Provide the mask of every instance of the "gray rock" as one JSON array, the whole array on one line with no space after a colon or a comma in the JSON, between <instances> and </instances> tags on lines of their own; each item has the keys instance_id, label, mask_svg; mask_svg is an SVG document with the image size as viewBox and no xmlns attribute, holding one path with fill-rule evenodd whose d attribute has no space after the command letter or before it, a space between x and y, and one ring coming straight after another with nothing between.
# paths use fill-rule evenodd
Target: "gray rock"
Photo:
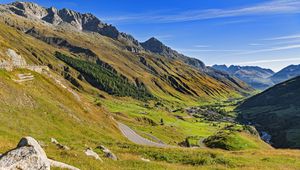
<instances>
[{"instance_id":1,"label":"gray rock","mask_svg":"<svg viewBox=\"0 0 300 170\"><path fill-rule=\"evenodd\" d=\"M70 165L52 160L48 159L45 152L39 144L34 138L30 137L26 137L21 139L16 148L10 151L9 151L2 155L0 153L0 170L50 170L50 166L52 167L56 167L64 169L75 170L79 170L79 169ZM53 142L55 141L54 139Z\"/></svg>"},{"instance_id":2,"label":"gray rock","mask_svg":"<svg viewBox=\"0 0 300 170\"><path fill-rule=\"evenodd\" d=\"M26 138L22 138L16 148L4 154L0 157L0 169L3 170L17 170L15 169L22 170L50 170L50 163L44 151L41 147L36 140L31 137L24 137Z\"/></svg>"},{"instance_id":3,"label":"gray rock","mask_svg":"<svg viewBox=\"0 0 300 170\"><path fill-rule=\"evenodd\" d=\"M89 148L84 151L86 155L94 158L97 160L101 160L99 161L104 162L102 160L96 152L95 152L90 148Z\"/></svg>"},{"instance_id":4,"label":"gray rock","mask_svg":"<svg viewBox=\"0 0 300 170\"><path fill-rule=\"evenodd\" d=\"M109 150L109 149L102 145L101 145L96 148L98 148L102 150L105 154L106 157L111 159L114 160L118 160L117 156Z\"/></svg>"},{"instance_id":5,"label":"gray rock","mask_svg":"<svg viewBox=\"0 0 300 170\"><path fill-rule=\"evenodd\" d=\"M70 150L70 148L68 146L60 144L55 138L51 138L51 143L55 144L59 149L66 150Z\"/></svg>"},{"instance_id":6,"label":"gray rock","mask_svg":"<svg viewBox=\"0 0 300 170\"><path fill-rule=\"evenodd\" d=\"M56 167L62 169L77 170L81 170L73 166L60 162L52 160L49 159L51 167Z\"/></svg>"}]
</instances>

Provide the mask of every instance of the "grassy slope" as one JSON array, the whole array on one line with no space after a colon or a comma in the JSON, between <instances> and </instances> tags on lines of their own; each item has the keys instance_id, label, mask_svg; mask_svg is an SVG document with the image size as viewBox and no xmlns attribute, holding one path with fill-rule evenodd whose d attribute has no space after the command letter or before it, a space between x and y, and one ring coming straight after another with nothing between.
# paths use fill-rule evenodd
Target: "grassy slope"
<instances>
[{"instance_id":1,"label":"grassy slope","mask_svg":"<svg viewBox=\"0 0 300 170\"><path fill-rule=\"evenodd\" d=\"M174 61L166 59L160 56L151 55L148 53L135 54L125 50L125 45L119 42L97 34L91 33L84 33L61 29L55 29L50 27L46 27L40 24L17 17L9 17L9 22L17 27L28 29L34 27L47 37L60 37L75 45L92 50L100 59L114 67L119 73L121 73L131 80L138 79L145 83L151 92L160 98L173 102L177 102L181 101L195 103L200 100L204 101L211 100L221 99L225 100L229 97L236 97L241 95L233 89L235 88L222 83L212 78L202 74L182 62L175 60ZM46 64L50 63L57 68L57 61L53 58L54 51L53 53L54 48L36 39L16 31L0 23L3 37L10 40L9 45L14 46L14 49L20 53L28 55L28 60L34 60L31 52L35 51L43 62ZM171 75L177 77L177 78L192 89L197 93L198 97L189 95L183 94L176 90L163 77ZM143 56L148 64L158 72L158 76L151 73L147 67L140 62L140 57ZM20 44L15 40L22 39L25 40ZM162 88L161 90L154 82L155 80ZM16 37L8 36L8 30L10 35L16 35ZM31 62L39 63L36 60ZM45 53L40 52L45 49Z\"/></svg>"},{"instance_id":2,"label":"grassy slope","mask_svg":"<svg viewBox=\"0 0 300 170\"><path fill-rule=\"evenodd\" d=\"M284 147L300 148L300 136L299 134L300 130L299 121L300 99L299 95L300 91L300 77L293 79L277 85L257 95L252 97L244 102L239 108L241 112L241 118L247 121L253 122L259 129L267 132L272 135L271 141L275 147Z\"/></svg>"}]
</instances>

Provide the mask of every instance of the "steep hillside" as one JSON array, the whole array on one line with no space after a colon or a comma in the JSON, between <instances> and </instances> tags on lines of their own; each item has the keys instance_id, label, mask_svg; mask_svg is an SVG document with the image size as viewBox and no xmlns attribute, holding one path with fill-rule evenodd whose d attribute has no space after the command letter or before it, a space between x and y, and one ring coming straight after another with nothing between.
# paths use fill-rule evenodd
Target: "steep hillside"
<instances>
[{"instance_id":1,"label":"steep hillside","mask_svg":"<svg viewBox=\"0 0 300 170\"><path fill-rule=\"evenodd\" d=\"M228 75L218 74L215 70L205 71L192 67L184 62L189 59L188 57L173 59L160 55L145 51L132 37L118 31L118 37L109 35L111 30L105 27L114 27L103 23L99 20L90 14L81 14L74 11L65 9L59 10L52 8L44 8L35 4L27 3L18 2L8 5L1 6L3 11L2 16L3 23L21 31L14 35L22 36L25 40L23 45L16 42L9 42L18 37L7 37L8 27L3 26L3 38L7 38L6 43L10 44L10 48L14 49L20 53L27 54L26 57L33 63L47 65L58 73L62 74L76 86L86 90L83 84L87 82L93 86L110 94L112 93L106 88L100 88L96 86L82 70L78 70L78 67L64 62L58 61L55 55L56 51L60 51L64 54L96 64L118 74L131 84L138 87L142 87L154 96L171 102L176 101L188 101L225 99L231 97L236 97L251 92L252 89L242 82L236 80ZM87 29L94 26L97 26L97 30ZM140 50L132 52L132 48L139 48ZM2 50L5 54L5 45ZM124 41L124 36L128 38ZM63 64L58 67L58 63ZM53 19L57 19L54 23Z\"/></svg>"},{"instance_id":2,"label":"steep hillside","mask_svg":"<svg viewBox=\"0 0 300 170\"><path fill-rule=\"evenodd\" d=\"M300 128L299 124L300 110L300 95L299 97L300 89L300 76L277 85L267 90L262 93L247 99L244 103L240 105L238 109L241 113L240 114L240 119L244 121L248 122L254 125L261 131L263 131L271 135L270 137L270 141L273 146L281 148L300 148L300 138L299 134Z\"/></svg>"},{"instance_id":3,"label":"steep hillside","mask_svg":"<svg viewBox=\"0 0 300 170\"><path fill-rule=\"evenodd\" d=\"M182 60L183 62L197 70L208 75L221 82L229 86L232 86L235 90L240 91L240 89L243 89L248 91L252 91L252 89L248 87L248 85L233 76L231 76L227 73L225 72L221 72L205 65L203 62L195 58L191 58L179 53L171 48L167 46L157 39L153 37L148 40L142 43L141 44L142 47L148 51L149 51L155 54L158 54L165 57L172 59Z\"/></svg>"},{"instance_id":4,"label":"steep hillside","mask_svg":"<svg viewBox=\"0 0 300 170\"><path fill-rule=\"evenodd\" d=\"M272 70L258 67L256 66L236 66L232 65L228 67L225 65L214 65L213 68L227 73L240 79L248 84L253 88L263 90L273 85L275 84L268 78L270 77L274 74L275 74Z\"/></svg>"},{"instance_id":5,"label":"steep hillside","mask_svg":"<svg viewBox=\"0 0 300 170\"><path fill-rule=\"evenodd\" d=\"M289 79L296 77L300 75L300 65L291 65L289 66L288 66L284 68L278 72L276 73L272 76L270 78L273 82L277 84L278 83L280 83Z\"/></svg>"}]
</instances>

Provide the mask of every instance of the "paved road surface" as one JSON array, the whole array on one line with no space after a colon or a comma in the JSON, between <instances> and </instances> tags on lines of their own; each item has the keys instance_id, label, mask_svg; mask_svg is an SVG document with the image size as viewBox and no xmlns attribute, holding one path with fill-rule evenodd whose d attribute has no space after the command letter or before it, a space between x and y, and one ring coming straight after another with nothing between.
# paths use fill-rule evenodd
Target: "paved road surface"
<instances>
[{"instance_id":1,"label":"paved road surface","mask_svg":"<svg viewBox=\"0 0 300 170\"><path fill-rule=\"evenodd\" d=\"M131 142L141 145L151 146L158 147L169 147L168 145L154 142L142 137L139 135L134 131L130 128L124 124L119 122L117 122L119 127L119 128L125 137L127 137Z\"/></svg>"}]
</instances>

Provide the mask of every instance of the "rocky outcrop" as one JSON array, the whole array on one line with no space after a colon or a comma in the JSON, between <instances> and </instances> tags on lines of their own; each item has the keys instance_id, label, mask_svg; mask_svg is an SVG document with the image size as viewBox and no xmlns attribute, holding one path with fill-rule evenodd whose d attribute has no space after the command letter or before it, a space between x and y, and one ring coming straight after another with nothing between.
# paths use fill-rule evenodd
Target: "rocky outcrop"
<instances>
[{"instance_id":1,"label":"rocky outcrop","mask_svg":"<svg viewBox=\"0 0 300 170\"><path fill-rule=\"evenodd\" d=\"M30 137L25 137L21 139L16 148L7 152L2 155L0 153L0 170L50 170L50 167L55 167L72 170L80 170L77 168L63 163L48 159L45 152L39 144L34 138Z\"/></svg>"},{"instance_id":2,"label":"rocky outcrop","mask_svg":"<svg viewBox=\"0 0 300 170\"><path fill-rule=\"evenodd\" d=\"M14 50L10 49L7 50L7 55L11 58L12 64L15 66L23 66L27 65L26 61L25 60L21 55L17 54Z\"/></svg>"},{"instance_id":3,"label":"rocky outcrop","mask_svg":"<svg viewBox=\"0 0 300 170\"><path fill-rule=\"evenodd\" d=\"M52 37L44 35L37 30L37 29L33 27L27 31L26 30L26 34L30 35L35 38L44 42L50 45L55 46L59 48L65 48L69 50L71 52L85 57L87 60L95 62L98 58L98 57L92 50L78 46L72 44L65 39L58 37Z\"/></svg>"}]
</instances>

